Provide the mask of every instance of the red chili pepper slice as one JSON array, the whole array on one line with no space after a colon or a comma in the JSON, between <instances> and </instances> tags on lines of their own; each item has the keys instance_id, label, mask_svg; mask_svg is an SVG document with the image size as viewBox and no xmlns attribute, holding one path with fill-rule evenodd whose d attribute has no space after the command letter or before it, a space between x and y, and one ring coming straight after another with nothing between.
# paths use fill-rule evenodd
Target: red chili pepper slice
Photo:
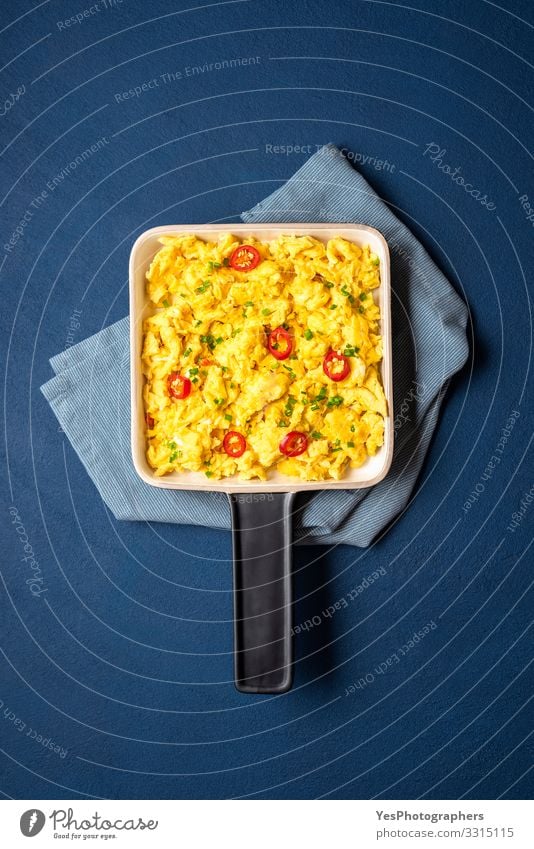
<instances>
[{"instance_id":1,"label":"red chili pepper slice","mask_svg":"<svg viewBox=\"0 0 534 849\"><path fill-rule=\"evenodd\" d=\"M267 341L268 350L276 359L281 360L287 359L291 354L293 347L293 341L289 332L280 326L269 333Z\"/></svg>"},{"instance_id":2,"label":"red chili pepper slice","mask_svg":"<svg viewBox=\"0 0 534 849\"><path fill-rule=\"evenodd\" d=\"M305 452L308 446L308 438L303 432L293 431L285 435L279 444L280 451L287 456L292 457L298 456Z\"/></svg>"},{"instance_id":3,"label":"red chili pepper slice","mask_svg":"<svg viewBox=\"0 0 534 849\"><path fill-rule=\"evenodd\" d=\"M153 429L155 424L154 419L148 412L145 415L145 420L146 424L149 429Z\"/></svg>"},{"instance_id":4,"label":"red chili pepper slice","mask_svg":"<svg viewBox=\"0 0 534 849\"><path fill-rule=\"evenodd\" d=\"M234 431L228 431L225 435L223 441L223 448L226 453L233 458L237 458L243 455L247 446L245 438L241 433Z\"/></svg>"},{"instance_id":5,"label":"red chili pepper slice","mask_svg":"<svg viewBox=\"0 0 534 849\"><path fill-rule=\"evenodd\" d=\"M191 393L191 382L189 378L184 377L177 372L174 372L169 375L167 383L169 395L177 399L184 399Z\"/></svg>"},{"instance_id":6,"label":"red chili pepper slice","mask_svg":"<svg viewBox=\"0 0 534 849\"><path fill-rule=\"evenodd\" d=\"M241 245L233 251L228 262L232 268L239 271L249 271L255 268L260 263L260 253L254 246L248 245Z\"/></svg>"},{"instance_id":7,"label":"red chili pepper slice","mask_svg":"<svg viewBox=\"0 0 534 849\"><path fill-rule=\"evenodd\" d=\"M331 350L325 357L323 361L323 372L332 380L338 382L346 378L350 372L350 364L348 358L341 354Z\"/></svg>"}]
</instances>

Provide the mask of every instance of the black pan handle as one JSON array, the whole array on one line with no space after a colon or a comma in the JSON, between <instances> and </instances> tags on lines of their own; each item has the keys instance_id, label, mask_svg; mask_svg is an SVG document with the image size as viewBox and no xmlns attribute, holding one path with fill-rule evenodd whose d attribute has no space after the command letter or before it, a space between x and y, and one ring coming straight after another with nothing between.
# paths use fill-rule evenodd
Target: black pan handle
<instances>
[{"instance_id":1,"label":"black pan handle","mask_svg":"<svg viewBox=\"0 0 534 849\"><path fill-rule=\"evenodd\" d=\"M234 645L235 683L238 691L250 693L282 693L290 689L293 677L292 622L292 505L294 493L229 494L231 504L234 566Z\"/></svg>"}]
</instances>

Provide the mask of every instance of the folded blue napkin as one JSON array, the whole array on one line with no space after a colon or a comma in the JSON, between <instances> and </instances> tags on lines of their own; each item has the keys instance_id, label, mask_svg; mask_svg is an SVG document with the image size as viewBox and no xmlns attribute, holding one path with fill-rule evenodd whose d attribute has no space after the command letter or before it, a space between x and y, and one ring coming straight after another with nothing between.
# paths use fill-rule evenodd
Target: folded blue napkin
<instances>
[{"instance_id":1,"label":"folded blue napkin","mask_svg":"<svg viewBox=\"0 0 534 849\"><path fill-rule=\"evenodd\" d=\"M367 545L405 507L414 487L432 435L449 378L464 364L468 354L466 333L467 307L412 233L400 222L333 144L326 146L313 155L287 183L240 217L246 222L357 222L373 226L385 235L391 252L392 268L393 363L395 448L393 463L388 477L371 489L351 491L326 491L304 496L295 516L295 540L303 543ZM128 317L50 359L56 376L41 387L64 431L108 507L118 520L164 522L230 528L230 512L226 498L216 493L162 490L143 483L135 473L130 455L129 324Z\"/></svg>"}]
</instances>

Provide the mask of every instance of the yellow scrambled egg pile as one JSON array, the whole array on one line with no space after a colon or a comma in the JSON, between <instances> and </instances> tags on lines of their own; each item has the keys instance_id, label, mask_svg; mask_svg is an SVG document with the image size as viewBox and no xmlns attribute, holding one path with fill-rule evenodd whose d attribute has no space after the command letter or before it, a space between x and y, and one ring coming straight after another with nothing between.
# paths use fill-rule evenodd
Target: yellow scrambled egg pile
<instances>
[{"instance_id":1,"label":"yellow scrambled egg pile","mask_svg":"<svg viewBox=\"0 0 534 849\"><path fill-rule=\"evenodd\" d=\"M165 236L147 274L148 297L157 309L144 322L143 368L145 377L144 398L146 414L147 460L158 476L175 471L199 471L215 479L236 474L243 479L267 479L271 470L310 481L342 478L346 468L359 466L383 444L386 401L377 368L383 354L379 329L380 312L371 292L379 285L379 258L370 251L340 237L324 242L308 236L281 236L271 241L240 240L228 232L212 243L188 234ZM252 245L261 255L256 267L247 271L234 270L229 259L241 244ZM269 332L283 326L291 339L291 355L279 360L268 349ZM342 381L332 380L324 370L324 359L332 351L343 354L351 369ZM283 437L294 431L307 435L307 448L298 456L284 456L279 447ZM236 431L246 439L246 448L239 457L228 456L222 444L226 432ZM169 391L169 375L178 373L190 382L188 396L177 400Z\"/></svg>"}]
</instances>

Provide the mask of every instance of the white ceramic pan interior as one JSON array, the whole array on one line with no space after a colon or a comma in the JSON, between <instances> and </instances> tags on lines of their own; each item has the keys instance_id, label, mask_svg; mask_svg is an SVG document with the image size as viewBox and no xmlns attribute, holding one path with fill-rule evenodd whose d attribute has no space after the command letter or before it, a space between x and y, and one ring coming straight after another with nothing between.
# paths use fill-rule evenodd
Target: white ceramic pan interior
<instances>
[{"instance_id":1,"label":"white ceramic pan interior","mask_svg":"<svg viewBox=\"0 0 534 849\"><path fill-rule=\"evenodd\" d=\"M393 426L391 319L390 312L390 267L388 246L384 238L377 230L363 225L341 224L289 224L277 224L173 225L149 229L137 239L131 251L129 272L130 292L131 396L131 430L133 463L138 474L147 483L161 488L218 491L226 493L275 492L291 492L322 489L348 489L370 487L384 478L390 468L393 450ZM143 320L155 309L147 300L145 275L154 256L161 246L158 240L163 234L193 233L206 240L216 240L221 232L230 232L243 239L252 236L259 240L267 241L282 235L309 235L324 241L339 236L363 246L367 243L380 259L381 285L373 294L381 309L381 332L383 339L383 359L380 367L389 413L385 423L384 445L359 468L348 470L343 480L310 482L294 479L276 472L266 481L243 481L235 477L209 482L203 473L174 473L158 478L146 461L145 421L142 395L144 380L141 363Z\"/></svg>"}]
</instances>

